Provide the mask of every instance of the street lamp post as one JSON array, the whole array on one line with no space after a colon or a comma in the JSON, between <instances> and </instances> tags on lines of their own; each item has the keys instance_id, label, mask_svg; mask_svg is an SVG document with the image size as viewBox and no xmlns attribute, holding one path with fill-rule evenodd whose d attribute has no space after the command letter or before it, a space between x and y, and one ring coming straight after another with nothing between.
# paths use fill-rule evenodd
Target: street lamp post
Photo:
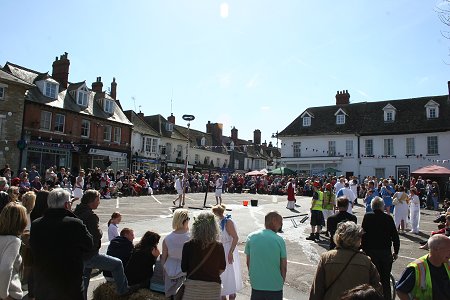
<instances>
[{"instance_id":1,"label":"street lamp post","mask_svg":"<svg viewBox=\"0 0 450 300\"><path fill-rule=\"evenodd\" d=\"M187 141L186 150L185 167L185 178L187 178L188 163L189 147L189 137L190 121L193 121L195 118L195 116L191 115L184 115L182 116L183 120L184 120L188 122L187 127Z\"/></svg>"},{"instance_id":2,"label":"street lamp post","mask_svg":"<svg viewBox=\"0 0 450 300\"><path fill-rule=\"evenodd\" d=\"M278 137L279 135L278 130L276 133L272 133L272 137L271 135L272 138L276 138L276 147L277 151L276 158L275 168L277 168L279 163L278 158Z\"/></svg>"}]
</instances>

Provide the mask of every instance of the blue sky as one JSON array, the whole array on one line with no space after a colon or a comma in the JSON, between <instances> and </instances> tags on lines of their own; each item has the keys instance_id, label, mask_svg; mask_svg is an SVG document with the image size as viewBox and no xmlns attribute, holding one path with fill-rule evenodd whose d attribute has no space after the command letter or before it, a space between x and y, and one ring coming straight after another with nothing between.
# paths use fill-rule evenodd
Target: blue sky
<instances>
[{"instance_id":1,"label":"blue sky","mask_svg":"<svg viewBox=\"0 0 450 300\"><path fill-rule=\"evenodd\" d=\"M106 89L115 76L118 84L117 93L124 109L141 110L145 115L158 114L168 117L172 108L177 124L186 125L181 116L185 114L195 115L196 119L191 124L192 128L205 131L207 121L223 123L224 135L229 135L233 125L239 130L239 138L252 140L254 129L261 129L263 140L269 141L272 133L282 130L308 107L334 105L336 91L347 89L351 95L350 102L375 101L447 94L450 65L450 41L441 34L450 29L440 22L436 9L442 1L380 0L376 1L350 0L334 1L314 0L239 0L221 1L217 0L67 1L33 1L3 0L0 9L2 13L2 31L0 53L0 65L8 61L39 71L50 71L54 57L68 51L71 63L69 81L76 82L86 80L89 86L100 75Z\"/></svg>"}]
</instances>

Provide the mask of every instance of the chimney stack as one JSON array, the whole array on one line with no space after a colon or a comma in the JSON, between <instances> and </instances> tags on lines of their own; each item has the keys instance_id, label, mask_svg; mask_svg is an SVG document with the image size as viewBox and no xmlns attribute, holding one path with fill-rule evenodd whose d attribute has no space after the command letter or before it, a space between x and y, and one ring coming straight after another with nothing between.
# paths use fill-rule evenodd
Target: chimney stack
<instances>
[{"instance_id":1,"label":"chimney stack","mask_svg":"<svg viewBox=\"0 0 450 300\"><path fill-rule=\"evenodd\" d=\"M167 118L168 122L169 122L175 125L175 117L172 112L171 115Z\"/></svg>"},{"instance_id":2,"label":"chimney stack","mask_svg":"<svg viewBox=\"0 0 450 300\"><path fill-rule=\"evenodd\" d=\"M337 91L336 96L336 105L342 105L349 104L350 94L349 95L348 90L344 90L342 91Z\"/></svg>"},{"instance_id":3,"label":"chimney stack","mask_svg":"<svg viewBox=\"0 0 450 300\"><path fill-rule=\"evenodd\" d=\"M233 141L235 145L237 145L238 135L238 129L236 129L233 125L233 128L231 130L231 138Z\"/></svg>"},{"instance_id":4,"label":"chimney stack","mask_svg":"<svg viewBox=\"0 0 450 300\"><path fill-rule=\"evenodd\" d=\"M143 119L144 117L144 112L143 114L140 110L139 113L136 114Z\"/></svg>"},{"instance_id":5,"label":"chimney stack","mask_svg":"<svg viewBox=\"0 0 450 300\"><path fill-rule=\"evenodd\" d=\"M112 80L111 87L110 95L115 101L116 99L117 93L116 95L117 89L117 84L115 80L115 77L113 77L113 82Z\"/></svg>"},{"instance_id":6,"label":"chimney stack","mask_svg":"<svg viewBox=\"0 0 450 300\"><path fill-rule=\"evenodd\" d=\"M207 133L211 134L213 146L222 146L222 140L223 128L223 124L221 123L211 123L209 120L208 123L207 122L206 126ZM222 151L219 149L213 150L217 152Z\"/></svg>"},{"instance_id":7,"label":"chimney stack","mask_svg":"<svg viewBox=\"0 0 450 300\"><path fill-rule=\"evenodd\" d=\"M261 131L259 129L255 129L257 130L254 130L254 144L259 145L261 144Z\"/></svg>"},{"instance_id":8,"label":"chimney stack","mask_svg":"<svg viewBox=\"0 0 450 300\"><path fill-rule=\"evenodd\" d=\"M103 89L103 84L101 80L101 77L97 77L96 82L93 82L92 85L92 91L96 92L97 93L101 93Z\"/></svg>"},{"instance_id":9,"label":"chimney stack","mask_svg":"<svg viewBox=\"0 0 450 300\"><path fill-rule=\"evenodd\" d=\"M70 62L68 58L68 53L64 51L64 54L60 56L60 57L59 61L57 56L55 60L52 65L53 69L52 72L52 76L59 84L59 90L61 91L65 89L67 89L68 83L69 70Z\"/></svg>"}]
</instances>

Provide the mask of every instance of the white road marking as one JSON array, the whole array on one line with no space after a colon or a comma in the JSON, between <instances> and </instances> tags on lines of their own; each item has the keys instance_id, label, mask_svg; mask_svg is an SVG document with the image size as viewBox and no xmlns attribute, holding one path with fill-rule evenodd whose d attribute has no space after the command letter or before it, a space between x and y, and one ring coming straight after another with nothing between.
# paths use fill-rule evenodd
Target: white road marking
<instances>
[{"instance_id":1,"label":"white road marking","mask_svg":"<svg viewBox=\"0 0 450 300\"><path fill-rule=\"evenodd\" d=\"M159 200L158 201L154 195L151 195L151 196L157 203L162 204Z\"/></svg>"},{"instance_id":2,"label":"white road marking","mask_svg":"<svg viewBox=\"0 0 450 300\"><path fill-rule=\"evenodd\" d=\"M410 260L414 260L417 258L413 258L405 256L398 255L398 257L405 258Z\"/></svg>"},{"instance_id":3,"label":"white road marking","mask_svg":"<svg viewBox=\"0 0 450 300\"><path fill-rule=\"evenodd\" d=\"M116 200L116 208L119 208L119 197L117 197Z\"/></svg>"}]
</instances>

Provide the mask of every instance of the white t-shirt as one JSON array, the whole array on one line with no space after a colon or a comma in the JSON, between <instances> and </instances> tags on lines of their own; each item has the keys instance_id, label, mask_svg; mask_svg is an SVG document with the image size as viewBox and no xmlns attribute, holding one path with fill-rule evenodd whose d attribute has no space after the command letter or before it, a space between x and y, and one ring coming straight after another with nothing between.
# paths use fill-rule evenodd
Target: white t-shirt
<instances>
[{"instance_id":1,"label":"white t-shirt","mask_svg":"<svg viewBox=\"0 0 450 300\"><path fill-rule=\"evenodd\" d=\"M116 237L119 236L118 227L116 224L111 223L108 228L108 237L109 241L110 241Z\"/></svg>"}]
</instances>

